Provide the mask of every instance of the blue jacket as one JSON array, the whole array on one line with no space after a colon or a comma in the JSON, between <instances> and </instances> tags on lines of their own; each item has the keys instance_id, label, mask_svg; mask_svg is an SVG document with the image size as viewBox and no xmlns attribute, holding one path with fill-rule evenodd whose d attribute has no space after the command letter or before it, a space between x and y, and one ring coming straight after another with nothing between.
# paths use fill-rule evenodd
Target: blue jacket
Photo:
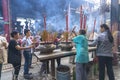
<instances>
[{"instance_id":1,"label":"blue jacket","mask_svg":"<svg viewBox=\"0 0 120 80\"><path fill-rule=\"evenodd\" d=\"M89 61L88 50L88 42L86 36L82 35L79 35L77 36L72 39L73 41L76 45L76 56L75 61L79 63L87 63Z\"/></svg>"}]
</instances>

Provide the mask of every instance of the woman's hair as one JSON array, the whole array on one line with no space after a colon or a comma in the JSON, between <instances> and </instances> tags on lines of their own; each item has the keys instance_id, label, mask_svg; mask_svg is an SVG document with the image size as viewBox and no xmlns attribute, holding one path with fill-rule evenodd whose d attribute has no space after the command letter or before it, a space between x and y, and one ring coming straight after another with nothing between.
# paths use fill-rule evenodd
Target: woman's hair
<instances>
[{"instance_id":1,"label":"woman's hair","mask_svg":"<svg viewBox=\"0 0 120 80\"><path fill-rule=\"evenodd\" d=\"M25 36L30 30L29 29L25 29L24 32Z\"/></svg>"},{"instance_id":2,"label":"woman's hair","mask_svg":"<svg viewBox=\"0 0 120 80\"><path fill-rule=\"evenodd\" d=\"M78 32L82 35L86 35L86 31L82 29Z\"/></svg>"},{"instance_id":3,"label":"woman's hair","mask_svg":"<svg viewBox=\"0 0 120 80\"><path fill-rule=\"evenodd\" d=\"M11 32L11 37L14 38L14 36L18 34L19 32L15 30Z\"/></svg>"},{"instance_id":4,"label":"woman's hair","mask_svg":"<svg viewBox=\"0 0 120 80\"><path fill-rule=\"evenodd\" d=\"M109 28L106 24L102 24L100 27L105 29L105 31L107 31L109 41L112 43L114 42L114 40Z\"/></svg>"}]
</instances>

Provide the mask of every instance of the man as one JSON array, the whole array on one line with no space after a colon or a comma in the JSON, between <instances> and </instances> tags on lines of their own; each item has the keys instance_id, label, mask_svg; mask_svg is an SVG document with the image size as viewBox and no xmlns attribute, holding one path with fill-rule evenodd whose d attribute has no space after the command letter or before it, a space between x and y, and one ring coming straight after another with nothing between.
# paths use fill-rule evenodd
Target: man
<instances>
[{"instance_id":1,"label":"man","mask_svg":"<svg viewBox=\"0 0 120 80\"><path fill-rule=\"evenodd\" d=\"M26 49L23 51L23 55L25 59L24 68L24 78L27 79L31 79L32 77L30 72L29 74L29 67L31 63L32 59L32 54L31 54L33 50L32 49L31 47L30 49ZM22 40L22 46L26 47L32 45L33 43L31 39L30 40L31 33L29 29L25 29L24 32L25 36Z\"/></svg>"}]
</instances>

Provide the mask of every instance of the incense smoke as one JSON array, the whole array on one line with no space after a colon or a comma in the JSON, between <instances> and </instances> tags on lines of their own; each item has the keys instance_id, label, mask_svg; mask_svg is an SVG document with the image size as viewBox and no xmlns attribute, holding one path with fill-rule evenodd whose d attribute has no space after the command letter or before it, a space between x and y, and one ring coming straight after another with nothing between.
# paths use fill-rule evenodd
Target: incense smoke
<instances>
[{"instance_id":1,"label":"incense smoke","mask_svg":"<svg viewBox=\"0 0 120 80\"><path fill-rule=\"evenodd\" d=\"M31 18L35 20L38 20L39 18L40 22L38 22L40 23L34 23L36 31L37 30L43 30L44 26L43 28L44 21L43 23L43 18L44 14L46 16L47 30L52 31L54 31L65 30L66 24L65 16L68 9L70 3L70 19L69 30L70 30L75 26L73 25L77 25L77 30L79 30L80 22L80 17L79 8L82 4L84 9L83 10L85 14L86 16L87 14L87 27L88 31L91 31L93 27L94 23L94 19L96 18L97 19L96 22L96 27L99 27L101 21L99 20L103 20L99 17L101 17L100 12L100 8L95 9L96 4L91 3L89 0L21 0L23 1L19 0L11 0L11 6L10 4L11 14L17 17ZM37 24L37 28L36 25L36 24Z\"/></svg>"}]
</instances>

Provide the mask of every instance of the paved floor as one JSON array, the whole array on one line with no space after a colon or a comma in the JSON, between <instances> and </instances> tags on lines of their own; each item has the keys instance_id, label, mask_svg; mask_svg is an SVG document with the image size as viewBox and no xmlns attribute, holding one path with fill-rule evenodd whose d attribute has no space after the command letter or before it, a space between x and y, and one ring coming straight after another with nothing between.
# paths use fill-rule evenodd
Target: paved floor
<instances>
[{"instance_id":1,"label":"paved floor","mask_svg":"<svg viewBox=\"0 0 120 80\"><path fill-rule=\"evenodd\" d=\"M1 80L12 80L12 74L13 68L12 70L11 65L5 65L7 66L3 66L3 69L2 76ZM33 64L34 68L35 69L31 69L30 72L32 72L34 76L34 80L49 80L51 79L47 79L43 78L45 79L39 79L41 78L38 73L39 72L41 63L37 62L37 64L35 63ZM116 66L114 66L114 68L115 76L116 80L120 80L120 65ZM61 61L63 65L67 65L70 66L71 70L72 70L73 65L69 63L69 60L68 62L69 58L62 58L62 61ZM20 76L19 75L20 79L18 80L24 80L23 77L23 66L21 67ZM92 79L88 78L91 80L98 80L96 75L94 78L95 79ZM8 67L8 69L7 70L4 68ZM106 76L106 80L109 80L107 78ZM48 74L48 76L49 76L49 75Z\"/></svg>"}]
</instances>

